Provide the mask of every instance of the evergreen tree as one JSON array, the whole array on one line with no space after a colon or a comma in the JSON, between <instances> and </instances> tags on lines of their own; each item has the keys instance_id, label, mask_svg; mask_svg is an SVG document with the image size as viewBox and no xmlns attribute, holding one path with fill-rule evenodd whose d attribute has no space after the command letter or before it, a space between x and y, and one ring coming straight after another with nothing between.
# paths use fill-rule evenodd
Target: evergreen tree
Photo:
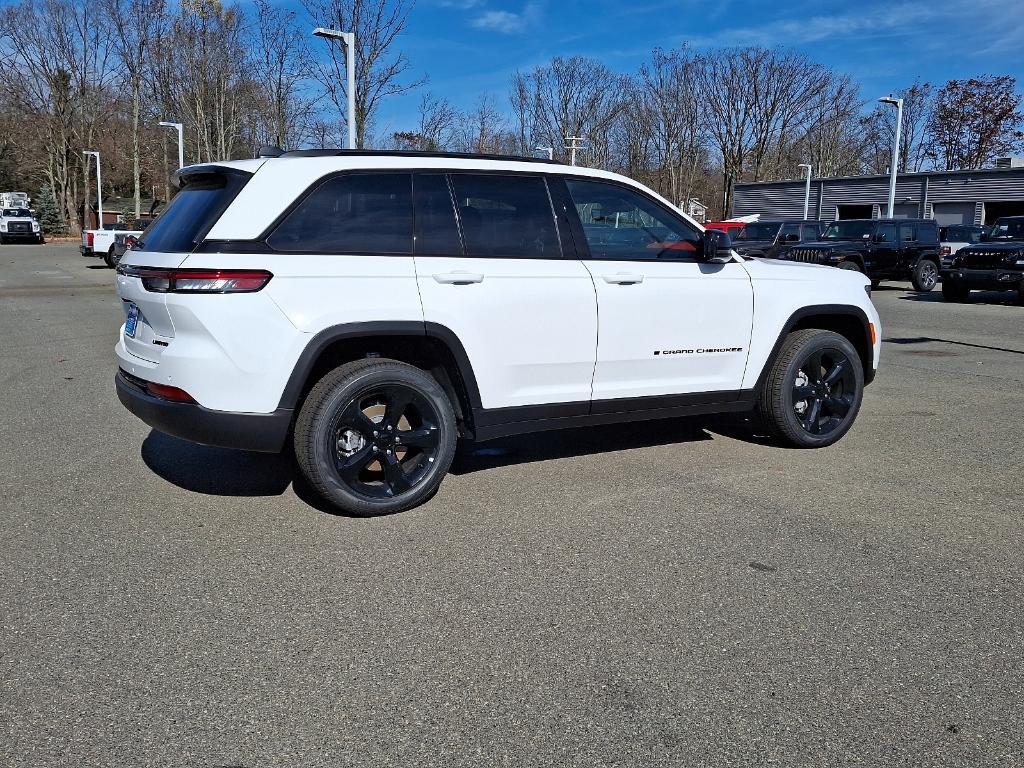
<instances>
[{"instance_id":1,"label":"evergreen tree","mask_svg":"<svg viewBox=\"0 0 1024 768\"><path fill-rule=\"evenodd\" d=\"M66 232L66 224L63 219L50 186L45 184L39 192L38 199L37 213L42 233L49 235L62 234Z\"/></svg>"}]
</instances>

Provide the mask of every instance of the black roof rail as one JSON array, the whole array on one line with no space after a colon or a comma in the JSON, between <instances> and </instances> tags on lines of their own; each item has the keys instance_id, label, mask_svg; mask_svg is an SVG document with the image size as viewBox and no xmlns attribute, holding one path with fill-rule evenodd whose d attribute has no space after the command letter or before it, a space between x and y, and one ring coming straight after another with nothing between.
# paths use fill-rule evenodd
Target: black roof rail
<instances>
[{"instance_id":1,"label":"black roof rail","mask_svg":"<svg viewBox=\"0 0 1024 768\"><path fill-rule=\"evenodd\" d=\"M470 159L475 160L495 160L552 164L558 164L557 161L539 157L497 154L483 154L463 152L440 152L401 150L333 149L326 148L320 149L295 150L281 153L280 157L316 157L351 156L425 158Z\"/></svg>"}]
</instances>

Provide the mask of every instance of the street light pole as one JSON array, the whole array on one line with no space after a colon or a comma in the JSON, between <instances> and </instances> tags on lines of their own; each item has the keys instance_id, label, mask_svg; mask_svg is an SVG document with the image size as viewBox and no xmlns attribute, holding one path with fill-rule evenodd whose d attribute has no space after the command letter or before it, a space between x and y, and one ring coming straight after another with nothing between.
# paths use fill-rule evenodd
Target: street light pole
<instances>
[{"instance_id":1,"label":"street light pole","mask_svg":"<svg viewBox=\"0 0 1024 768\"><path fill-rule=\"evenodd\" d=\"M576 154L581 142L586 142L584 137L568 136L564 138L571 143L565 148L571 151L571 165L576 166Z\"/></svg>"},{"instance_id":2,"label":"street light pole","mask_svg":"<svg viewBox=\"0 0 1024 768\"><path fill-rule=\"evenodd\" d=\"M355 64L354 60L355 38L354 32L344 32L333 29L318 27L313 31L313 35L329 39L340 39L346 48L348 132L348 149L356 149L355 97Z\"/></svg>"},{"instance_id":3,"label":"street light pole","mask_svg":"<svg viewBox=\"0 0 1024 768\"><path fill-rule=\"evenodd\" d=\"M888 200L888 209L887 218L893 218L894 212L895 194L901 137L902 120L904 100L900 98L888 97L879 98L879 102L897 106L897 123L892 153L892 159L890 171L890 184Z\"/></svg>"},{"instance_id":4,"label":"street light pole","mask_svg":"<svg viewBox=\"0 0 1024 768\"><path fill-rule=\"evenodd\" d=\"M809 212L810 188L812 169L812 164L799 164L799 167L808 169L807 170L805 189L805 197L803 215L803 219L806 220Z\"/></svg>"},{"instance_id":5,"label":"street light pole","mask_svg":"<svg viewBox=\"0 0 1024 768\"><path fill-rule=\"evenodd\" d=\"M97 229L103 230L103 216L102 193L101 168L100 159L100 155L98 151L89 151L87 150L82 153L87 156L93 156L96 158L97 172L97 188L98 224Z\"/></svg>"},{"instance_id":6,"label":"street light pole","mask_svg":"<svg viewBox=\"0 0 1024 768\"><path fill-rule=\"evenodd\" d=\"M183 124L180 123L160 121L158 126L176 128L178 136L178 155L179 163L178 168L180 169L184 167L183 145Z\"/></svg>"}]
</instances>

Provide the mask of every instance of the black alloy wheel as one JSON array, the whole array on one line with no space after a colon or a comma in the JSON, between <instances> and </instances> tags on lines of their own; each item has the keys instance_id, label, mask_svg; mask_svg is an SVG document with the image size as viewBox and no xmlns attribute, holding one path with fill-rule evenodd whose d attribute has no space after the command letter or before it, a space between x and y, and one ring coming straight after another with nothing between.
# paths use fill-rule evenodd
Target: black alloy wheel
<instances>
[{"instance_id":1,"label":"black alloy wheel","mask_svg":"<svg viewBox=\"0 0 1024 768\"><path fill-rule=\"evenodd\" d=\"M425 501L437 490L454 457L457 438L456 421L452 404L441 385L428 372L407 363L384 358L368 358L342 364L319 380L307 396L295 422L294 447L297 464L318 494L335 507L347 513L360 516L388 514L408 509Z\"/></svg>"},{"instance_id":2,"label":"black alloy wheel","mask_svg":"<svg viewBox=\"0 0 1024 768\"><path fill-rule=\"evenodd\" d=\"M793 408L801 426L809 435L824 436L839 428L850 413L856 397L856 382L851 361L842 350L825 348L810 352L801 364L792 389Z\"/></svg>"},{"instance_id":3,"label":"black alloy wheel","mask_svg":"<svg viewBox=\"0 0 1024 768\"><path fill-rule=\"evenodd\" d=\"M352 398L342 411L332 432L328 434L338 476L353 492L371 499L391 499L409 491L422 481L437 458L440 445L439 416L432 404L418 392L402 384L386 384L372 387Z\"/></svg>"},{"instance_id":4,"label":"black alloy wheel","mask_svg":"<svg viewBox=\"0 0 1024 768\"><path fill-rule=\"evenodd\" d=\"M789 334L776 358L771 364L758 397L757 410L765 426L786 444L801 448L824 447L838 441L851 427L859 411L863 396L864 379L862 358L849 339L834 332L821 329L802 329Z\"/></svg>"}]
</instances>

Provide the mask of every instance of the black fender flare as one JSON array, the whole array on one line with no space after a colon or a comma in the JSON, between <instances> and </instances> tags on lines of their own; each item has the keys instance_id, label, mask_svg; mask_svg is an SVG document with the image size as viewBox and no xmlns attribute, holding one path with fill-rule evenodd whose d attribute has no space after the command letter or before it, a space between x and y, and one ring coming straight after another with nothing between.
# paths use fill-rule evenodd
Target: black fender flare
<instances>
[{"instance_id":1,"label":"black fender flare","mask_svg":"<svg viewBox=\"0 0 1024 768\"><path fill-rule=\"evenodd\" d=\"M346 323L328 327L315 334L306 345L295 364L284 389L279 404L279 408L296 409L306 383L320 355L332 344L338 341L379 336L418 336L435 339L445 345L451 353L463 382L472 410L479 410L482 406L477 382L468 356L460 339L452 330L441 324L418 321L383 321Z\"/></svg>"},{"instance_id":2,"label":"black fender flare","mask_svg":"<svg viewBox=\"0 0 1024 768\"><path fill-rule=\"evenodd\" d=\"M873 347L871 343L871 323L863 309L855 305L837 304L826 304L824 305L812 305L799 308L790 315L780 331L754 386L753 392L755 397L762 389L766 378L780 352L785 339L802 320L808 317L826 315L855 318L861 322L868 352L866 358L862 359L865 385L870 384L876 374L873 365Z\"/></svg>"}]
</instances>

